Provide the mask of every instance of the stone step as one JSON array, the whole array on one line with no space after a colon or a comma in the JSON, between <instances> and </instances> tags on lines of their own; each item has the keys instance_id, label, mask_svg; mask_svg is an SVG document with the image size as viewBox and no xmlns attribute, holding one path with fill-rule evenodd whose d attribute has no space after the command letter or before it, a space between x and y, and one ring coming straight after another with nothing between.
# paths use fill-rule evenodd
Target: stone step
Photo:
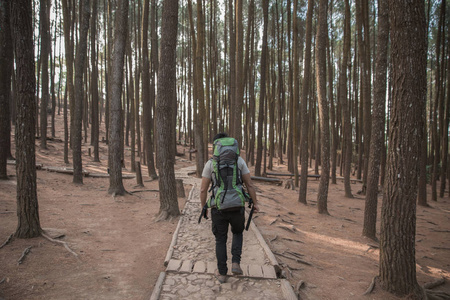
<instances>
[{"instance_id":1,"label":"stone step","mask_svg":"<svg viewBox=\"0 0 450 300\"><path fill-rule=\"evenodd\" d=\"M182 260L170 259L166 268L166 272L184 273L193 273L210 274L214 274L216 267L216 262L210 262L198 261L194 262L190 260ZM239 275L239 277L243 277L263 279L277 279L276 273L274 267L270 265L252 265L240 264L243 271L243 275ZM228 266L230 276L231 274L231 265Z\"/></svg>"}]
</instances>

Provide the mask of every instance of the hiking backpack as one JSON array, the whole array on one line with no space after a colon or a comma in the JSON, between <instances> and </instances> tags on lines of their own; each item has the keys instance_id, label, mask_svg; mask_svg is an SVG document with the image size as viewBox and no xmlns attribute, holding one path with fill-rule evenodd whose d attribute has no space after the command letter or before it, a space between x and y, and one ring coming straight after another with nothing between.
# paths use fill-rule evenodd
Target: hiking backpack
<instances>
[{"instance_id":1,"label":"hiking backpack","mask_svg":"<svg viewBox=\"0 0 450 300\"><path fill-rule=\"evenodd\" d=\"M216 207L216 209L221 210L238 207L243 207L245 204L245 198L242 183L241 173L238 167L239 150L238 143L233 137L226 137L214 140L214 151L212 161L213 173L211 190L212 194L207 203L207 207Z\"/></svg>"}]
</instances>

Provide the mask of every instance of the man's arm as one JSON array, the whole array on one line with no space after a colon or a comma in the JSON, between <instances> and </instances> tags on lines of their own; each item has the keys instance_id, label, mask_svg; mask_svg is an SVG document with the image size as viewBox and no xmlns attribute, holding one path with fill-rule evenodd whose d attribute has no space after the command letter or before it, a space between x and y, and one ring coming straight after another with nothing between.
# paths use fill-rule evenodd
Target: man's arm
<instances>
[{"instance_id":1,"label":"man's arm","mask_svg":"<svg viewBox=\"0 0 450 300\"><path fill-rule=\"evenodd\" d=\"M242 175L243 182L245 183L247 190L249 194L253 201L254 208L254 212L258 212L259 210L257 198L255 189L253 183L251 179L250 173L249 173Z\"/></svg>"},{"instance_id":2,"label":"man's arm","mask_svg":"<svg viewBox=\"0 0 450 300\"><path fill-rule=\"evenodd\" d=\"M202 177L201 187L200 190L200 194L201 206L202 208L205 206L207 198L208 189L211 182L211 179L206 177Z\"/></svg>"}]
</instances>

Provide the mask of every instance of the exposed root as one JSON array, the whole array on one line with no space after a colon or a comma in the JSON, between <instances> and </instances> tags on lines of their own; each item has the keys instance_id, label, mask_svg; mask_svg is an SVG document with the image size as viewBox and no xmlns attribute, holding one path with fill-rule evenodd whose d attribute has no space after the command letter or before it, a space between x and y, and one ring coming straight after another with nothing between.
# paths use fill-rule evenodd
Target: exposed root
<instances>
[{"instance_id":1,"label":"exposed root","mask_svg":"<svg viewBox=\"0 0 450 300\"><path fill-rule=\"evenodd\" d=\"M48 240L54 243L65 245L63 246L72 254L76 257L78 258L78 254L71 250L67 243L67 242L56 240L50 237L44 233L42 233L42 236Z\"/></svg>"},{"instance_id":2,"label":"exposed root","mask_svg":"<svg viewBox=\"0 0 450 300\"><path fill-rule=\"evenodd\" d=\"M11 240L13 236L13 235L12 233L2 245L0 245L0 249L7 245Z\"/></svg>"},{"instance_id":3,"label":"exposed root","mask_svg":"<svg viewBox=\"0 0 450 300\"><path fill-rule=\"evenodd\" d=\"M378 277L379 276L375 276L375 278L374 276L370 285L366 291L365 291L363 295L368 295L368 294L372 293L372 292L374 289L376 281Z\"/></svg>"},{"instance_id":4,"label":"exposed root","mask_svg":"<svg viewBox=\"0 0 450 300\"><path fill-rule=\"evenodd\" d=\"M450 299L450 294L445 292L439 291L437 291L425 290L426 295L428 300L446 300Z\"/></svg>"},{"instance_id":5,"label":"exposed root","mask_svg":"<svg viewBox=\"0 0 450 300\"><path fill-rule=\"evenodd\" d=\"M429 282L423 285L423 288L429 290L441 285L445 283L445 278L443 277L440 278L435 280L431 282Z\"/></svg>"},{"instance_id":6,"label":"exposed root","mask_svg":"<svg viewBox=\"0 0 450 300\"><path fill-rule=\"evenodd\" d=\"M33 247L31 246L30 246L26 248L23 252L21 256L18 260L18 265L22 264L24 259L25 259L26 255L31 251L29 250Z\"/></svg>"}]
</instances>

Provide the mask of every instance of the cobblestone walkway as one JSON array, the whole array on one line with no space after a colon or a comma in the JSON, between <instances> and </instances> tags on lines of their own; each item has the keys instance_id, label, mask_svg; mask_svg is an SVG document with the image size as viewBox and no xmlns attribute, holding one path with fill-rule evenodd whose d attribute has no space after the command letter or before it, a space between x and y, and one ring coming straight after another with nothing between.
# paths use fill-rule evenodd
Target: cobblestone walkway
<instances>
[{"instance_id":1,"label":"cobblestone walkway","mask_svg":"<svg viewBox=\"0 0 450 300\"><path fill-rule=\"evenodd\" d=\"M215 241L211 229L211 220L202 219L201 224L197 224L201 211L201 206L199 198L199 188L201 180L188 175L195 171L195 167L187 167L176 172L176 179L183 179L183 183L193 185L185 205L165 261L166 271L161 273L150 300L189 299L215 299L219 300L232 299L297 299L290 285L286 280L277 278L275 270L277 263L262 237L253 223L248 231L244 231L244 240L241 267L245 273L241 276L235 276L230 273L225 284L220 284L213 275L217 267L215 256ZM228 264L231 273L231 230L227 244L229 260Z\"/></svg>"}]
</instances>

